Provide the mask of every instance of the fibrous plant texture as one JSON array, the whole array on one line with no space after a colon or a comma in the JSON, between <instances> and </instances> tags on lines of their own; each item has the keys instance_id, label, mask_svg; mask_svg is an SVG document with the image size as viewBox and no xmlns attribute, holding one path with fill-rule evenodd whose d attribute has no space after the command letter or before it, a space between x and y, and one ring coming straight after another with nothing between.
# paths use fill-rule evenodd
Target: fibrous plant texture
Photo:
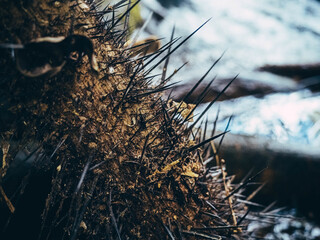
<instances>
[{"instance_id":1,"label":"fibrous plant texture","mask_svg":"<svg viewBox=\"0 0 320 240\"><path fill-rule=\"evenodd\" d=\"M36 77L24 76L16 67L17 50L7 45L1 49L0 64L0 132L2 156L1 175L1 191L2 209L7 208L5 223L2 227L4 236L10 233L10 219L19 211L15 209L32 173L25 175L17 191L10 191L9 173L21 151L27 152L24 162L31 169L45 173L52 180L48 192L39 204L43 207L39 227L36 222L33 237L41 239L232 239L243 235L241 218L246 210L243 204L232 205L233 195L229 197L230 179L226 177L221 162L215 158L220 166L210 169L204 167L206 153L201 148L217 137L213 136L207 141L196 132L195 123L191 123L194 106L176 103L162 97L161 92L169 88L171 75L150 76L151 70L165 61L176 48L174 38L153 54L130 59L130 49L123 48L126 37L126 17L134 5L124 1L97 11L98 2L33 0L27 1L1 0L0 19L0 43L11 43L23 45L38 38L77 35L84 36L92 41L98 66L98 73L90 69L89 56L69 49L64 56L66 63L60 71L50 77L46 74ZM152 80L158 78L161 84L151 85ZM119 8L125 8L123 15L117 13ZM195 119L196 124L202 118L202 114ZM19 233L19 224L14 227ZM43 59L51 65L50 59ZM162 53L163 58L155 57ZM199 100L206 95L204 91Z\"/></svg>"}]
</instances>

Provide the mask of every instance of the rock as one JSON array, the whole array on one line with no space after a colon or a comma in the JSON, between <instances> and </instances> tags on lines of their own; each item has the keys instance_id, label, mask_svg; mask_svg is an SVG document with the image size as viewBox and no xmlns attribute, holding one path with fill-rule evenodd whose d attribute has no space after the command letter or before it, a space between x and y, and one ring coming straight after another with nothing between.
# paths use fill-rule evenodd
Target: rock
<instances>
[{"instance_id":1,"label":"rock","mask_svg":"<svg viewBox=\"0 0 320 240\"><path fill-rule=\"evenodd\" d=\"M266 95L271 93L282 92L289 92L295 90L292 87L280 85L269 84L259 81L248 80L240 78L237 78L229 87L219 98L218 101L233 99L246 96L253 96L262 97ZM171 97L174 101L183 101L187 103L195 104L207 86L208 83L201 83L191 95L187 99L183 99L194 86L193 82L192 84L188 83L188 84L179 85L175 86L172 90ZM207 89L207 93L201 103L206 103L212 101L231 80L232 79L216 79L211 86Z\"/></svg>"},{"instance_id":2,"label":"rock","mask_svg":"<svg viewBox=\"0 0 320 240\"><path fill-rule=\"evenodd\" d=\"M320 63L315 63L317 64L306 64L286 65L265 65L257 69L260 71L264 71L272 73L278 75L287 77L292 78L296 80L299 80L316 76L320 75Z\"/></svg>"},{"instance_id":3,"label":"rock","mask_svg":"<svg viewBox=\"0 0 320 240\"><path fill-rule=\"evenodd\" d=\"M263 204L271 203L272 199L277 199L277 205L297 208L299 212L318 221L320 220L320 208L319 204L320 198L320 190L316 187L319 183L320 165L320 152L318 148L308 146L299 144L284 144L261 137L238 135L228 133L225 136L223 143L220 148L219 155L225 159L227 168L231 174L236 174L238 180L240 181L247 175L248 171L252 170L256 173L262 170L260 174L251 181L256 182L267 182L267 184L257 196L258 197L253 200Z\"/></svg>"}]
</instances>

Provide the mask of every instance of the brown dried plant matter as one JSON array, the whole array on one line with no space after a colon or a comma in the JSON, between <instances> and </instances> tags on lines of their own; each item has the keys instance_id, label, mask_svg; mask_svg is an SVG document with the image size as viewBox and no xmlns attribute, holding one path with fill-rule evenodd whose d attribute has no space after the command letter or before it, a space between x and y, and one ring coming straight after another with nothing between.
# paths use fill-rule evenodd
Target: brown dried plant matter
<instances>
[{"instance_id":1,"label":"brown dried plant matter","mask_svg":"<svg viewBox=\"0 0 320 240\"><path fill-rule=\"evenodd\" d=\"M199 237L219 240L219 236L230 237L238 227L234 225L228 202L225 198L225 187L219 178L207 178L198 150L191 152L187 150L195 144L189 138L188 128L176 119L172 121L168 106L158 93L147 94L158 87L148 85L148 79L143 75L143 71L136 73L143 64L129 61L118 46L121 35L104 25L100 21L101 16L81 1L9 1L1 0L1 5L7 8L0 8L1 42L23 43L39 37L69 35L71 30L75 34L87 36L93 40L100 71L98 76L92 73L85 57L80 63L70 62L54 77L27 78L18 72L13 61L10 57L10 51L1 50L0 108L1 112L0 123L1 149L9 143L10 147L1 170L1 178L5 177L7 169L16 154L28 144L33 143L38 145L35 153L39 156L36 162L37 167L49 161L48 167L55 169L52 178L52 188L43 211L43 222L41 231L39 231L40 239L147 239L194 239Z\"/></svg>"}]
</instances>

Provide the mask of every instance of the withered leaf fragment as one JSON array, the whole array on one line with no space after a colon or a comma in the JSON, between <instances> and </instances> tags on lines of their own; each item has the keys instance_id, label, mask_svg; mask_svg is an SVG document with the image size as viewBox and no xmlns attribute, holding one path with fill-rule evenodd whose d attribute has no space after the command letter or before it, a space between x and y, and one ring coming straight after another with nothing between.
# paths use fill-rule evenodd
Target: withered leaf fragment
<instances>
[{"instance_id":1,"label":"withered leaf fragment","mask_svg":"<svg viewBox=\"0 0 320 240\"><path fill-rule=\"evenodd\" d=\"M23 45L19 44L5 44L7 43L0 44L0 48L9 48L14 49L14 56L16 61L17 69L24 75L28 77L33 77L46 76L51 77L59 73L66 63L69 58L71 53L76 52L80 58L84 55L88 56L91 66L94 71L98 71L98 66L94 52L94 48L92 42L88 37L81 35L71 35L67 37L60 36L58 37L47 37L35 39L30 42Z\"/></svg>"}]
</instances>

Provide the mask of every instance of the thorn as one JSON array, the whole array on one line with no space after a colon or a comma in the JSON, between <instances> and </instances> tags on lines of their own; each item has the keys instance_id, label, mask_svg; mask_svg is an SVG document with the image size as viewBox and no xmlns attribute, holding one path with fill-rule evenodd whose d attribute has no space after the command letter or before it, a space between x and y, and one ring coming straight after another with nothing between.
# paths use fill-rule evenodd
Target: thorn
<instances>
[{"instance_id":1,"label":"thorn","mask_svg":"<svg viewBox=\"0 0 320 240\"><path fill-rule=\"evenodd\" d=\"M224 135L228 132L230 131L225 131L227 132L224 132L215 136L211 137L208 139L204 141L203 141L200 143L194 146L191 147L186 151L190 152L198 148L211 141L219 137Z\"/></svg>"},{"instance_id":2,"label":"thorn","mask_svg":"<svg viewBox=\"0 0 320 240\"><path fill-rule=\"evenodd\" d=\"M211 236L206 234L200 233L193 231L188 231L182 230L182 233L190 235L196 237L200 237L205 239L214 240L222 239L221 237L220 239L220 235L218 239L216 235L215 236Z\"/></svg>"},{"instance_id":3,"label":"thorn","mask_svg":"<svg viewBox=\"0 0 320 240\"><path fill-rule=\"evenodd\" d=\"M147 66L151 63L161 54L169 48L179 40L181 38L176 38L178 39L175 39L171 42L169 42L163 46L159 49L157 54L146 63L145 62L144 69L146 69L146 65ZM151 71L149 70L144 73L146 75L148 75L153 69L158 66L161 62L156 63L152 68L153 68Z\"/></svg>"},{"instance_id":4,"label":"thorn","mask_svg":"<svg viewBox=\"0 0 320 240\"><path fill-rule=\"evenodd\" d=\"M195 110L202 102L204 98L205 98L209 91L208 90L211 85L216 78L217 77L214 77L205 88L201 93L195 105L195 106L189 113L185 118L184 122L182 123L184 123L190 120L190 118ZM192 124L190 129L191 131L194 126L195 125L193 125ZM180 103L179 108L181 105Z\"/></svg>"},{"instance_id":5,"label":"thorn","mask_svg":"<svg viewBox=\"0 0 320 240\"><path fill-rule=\"evenodd\" d=\"M86 209L91 199L95 188L99 177L99 175L97 175L93 181L92 186L89 193L86 195L88 196L85 201L81 208L80 213L79 212L75 218L73 226L71 232L70 236L71 234L70 240L75 240L77 237L77 233L80 226L81 220L82 220Z\"/></svg>"},{"instance_id":6,"label":"thorn","mask_svg":"<svg viewBox=\"0 0 320 240\"><path fill-rule=\"evenodd\" d=\"M190 97L191 95L200 84L206 77L216 65L222 58L224 56L225 52L223 52L219 58L215 61L207 71L201 78L194 86L187 94L182 100L183 101L184 101Z\"/></svg>"},{"instance_id":7,"label":"thorn","mask_svg":"<svg viewBox=\"0 0 320 240\"><path fill-rule=\"evenodd\" d=\"M148 74L153 70L161 63L170 55L173 53L188 40L197 32L207 23L212 19L210 18L193 32L180 43L171 51L167 54L156 64L150 69L148 70L146 74Z\"/></svg>"},{"instance_id":8,"label":"thorn","mask_svg":"<svg viewBox=\"0 0 320 240\"><path fill-rule=\"evenodd\" d=\"M219 150L222 144L224 137L223 135L219 143L218 147L216 151L216 154L219 155ZM226 126L225 131L227 131L229 127L231 121L233 117L234 116L230 116L230 117Z\"/></svg>"},{"instance_id":9,"label":"thorn","mask_svg":"<svg viewBox=\"0 0 320 240\"><path fill-rule=\"evenodd\" d=\"M163 226L165 229L167 233L171 240L175 240L175 238L169 228L161 221Z\"/></svg>"},{"instance_id":10,"label":"thorn","mask_svg":"<svg viewBox=\"0 0 320 240\"><path fill-rule=\"evenodd\" d=\"M107 32L111 31L127 14L142 0L137 0L131 7L127 9L127 10L122 16L118 18L116 22L113 22L112 26L111 27L107 29ZM113 15L113 21L114 19L114 14ZM114 11L112 12L114 13Z\"/></svg>"},{"instance_id":11,"label":"thorn","mask_svg":"<svg viewBox=\"0 0 320 240\"><path fill-rule=\"evenodd\" d=\"M164 65L162 75L160 84L163 84L165 81L167 69L167 67L169 63L170 55L169 55L166 60ZM175 29L175 25L172 30L170 41L171 43L173 40ZM171 50L171 46L173 45L170 45L168 49L168 53L166 54L169 54Z\"/></svg>"},{"instance_id":12,"label":"thorn","mask_svg":"<svg viewBox=\"0 0 320 240\"><path fill-rule=\"evenodd\" d=\"M141 97L139 98L143 97L153 94L165 91L166 90L170 89L175 85L177 84L175 83L171 83L173 84L170 84L166 86L157 88L147 92L135 95L134 97Z\"/></svg>"},{"instance_id":13,"label":"thorn","mask_svg":"<svg viewBox=\"0 0 320 240\"><path fill-rule=\"evenodd\" d=\"M188 62L186 62L182 64L179 68L174 70L172 74L166 79L164 81L162 84L164 85L165 84L169 81L170 81L172 77L178 73L184 66L188 64Z\"/></svg>"},{"instance_id":14,"label":"thorn","mask_svg":"<svg viewBox=\"0 0 320 240\"><path fill-rule=\"evenodd\" d=\"M236 188L227 196L222 200L225 200L229 198L237 192L242 188L246 186L249 182L253 180L265 170L268 168L263 168L263 169L258 172L258 173L251 177L247 179L244 183L240 185Z\"/></svg>"},{"instance_id":15,"label":"thorn","mask_svg":"<svg viewBox=\"0 0 320 240\"><path fill-rule=\"evenodd\" d=\"M236 75L224 88L216 97L217 98L213 99L203 112L202 112L196 121L192 124L192 129L197 123L203 116L211 107L217 100L227 89L237 77L239 75Z\"/></svg>"},{"instance_id":16,"label":"thorn","mask_svg":"<svg viewBox=\"0 0 320 240\"><path fill-rule=\"evenodd\" d=\"M92 160L92 156L90 156L84 168L79 181L77 186L75 190L75 194L77 194L80 189L81 186L88 170L89 168L89 166Z\"/></svg>"},{"instance_id":17,"label":"thorn","mask_svg":"<svg viewBox=\"0 0 320 240\"><path fill-rule=\"evenodd\" d=\"M118 228L117 223L115 216L113 212L112 205L112 188L110 191L108 205L110 212L111 219L117 234L118 239L121 240L121 236Z\"/></svg>"},{"instance_id":18,"label":"thorn","mask_svg":"<svg viewBox=\"0 0 320 240\"><path fill-rule=\"evenodd\" d=\"M140 162L141 163L143 159L144 154L146 149L149 138L149 133L146 137L145 141L141 155L139 163Z\"/></svg>"},{"instance_id":19,"label":"thorn","mask_svg":"<svg viewBox=\"0 0 320 240\"><path fill-rule=\"evenodd\" d=\"M203 141L204 141L206 137L207 128L208 122L208 115L205 122L205 124L203 134L202 142Z\"/></svg>"},{"instance_id":20,"label":"thorn","mask_svg":"<svg viewBox=\"0 0 320 240\"><path fill-rule=\"evenodd\" d=\"M240 218L242 219L239 219L238 223L237 221L237 226L239 226L247 216L250 212L251 210L251 208L249 207L245 214Z\"/></svg>"}]
</instances>

